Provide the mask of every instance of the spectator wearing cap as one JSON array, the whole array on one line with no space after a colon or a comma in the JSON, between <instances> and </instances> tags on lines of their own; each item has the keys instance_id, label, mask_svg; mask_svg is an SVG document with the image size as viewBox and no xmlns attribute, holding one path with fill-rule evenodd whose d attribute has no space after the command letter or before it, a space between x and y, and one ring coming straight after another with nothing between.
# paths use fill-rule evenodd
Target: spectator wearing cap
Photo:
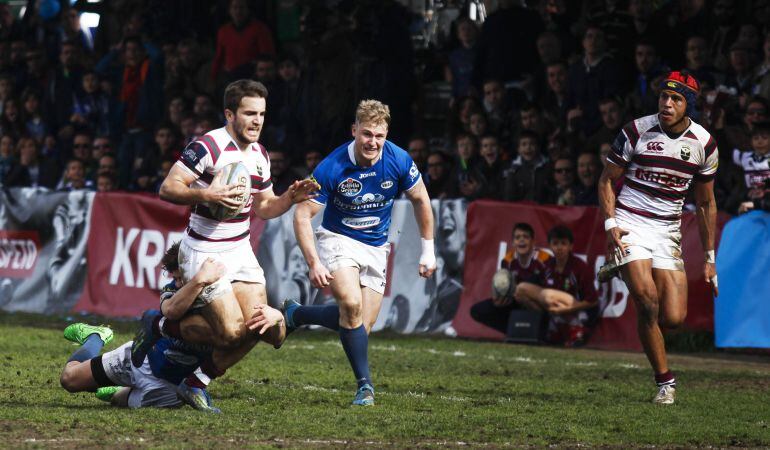
<instances>
[{"instance_id":1,"label":"spectator wearing cap","mask_svg":"<svg viewBox=\"0 0 770 450\"><path fill-rule=\"evenodd\" d=\"M513 160L509 169L505 171L503 185L503 201L517 201L526 200L538 202L544 201L547 185L550 181L550 170L547 159L540 152L540 140L537 134L529 130L525 130L520 133L517 148L518 156Z\"/></svg>"}]
</instances>

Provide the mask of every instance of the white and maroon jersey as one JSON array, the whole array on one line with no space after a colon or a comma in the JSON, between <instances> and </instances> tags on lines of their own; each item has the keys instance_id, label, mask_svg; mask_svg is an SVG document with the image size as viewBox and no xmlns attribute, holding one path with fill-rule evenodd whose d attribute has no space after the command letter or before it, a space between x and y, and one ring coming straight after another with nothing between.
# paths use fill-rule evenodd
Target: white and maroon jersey
<instances>
[{"instance_id":1,"label":"white and maroon jersey","mask_svg":"<svg viewBox=\"0 0 770 450\"><path fill-rule=\"evenodd\" d=\"M714 178L718 164L718 153L716 141L703 127L692 121L689 127L680 135L672 138L663 131L656 114L637 119L625 125L615 140L607 157L608 161L626 169L623 187L616 200L616 212L625 219L650 226L659 221L670 223L679 221L685 197L693 179L697 181L708 181Z\"/></svg>"},{"instance_id":2,"label":"white and maroon jersey","mask_svg":"<svg viewBox=\"0 0 770 450\"><path fill-rule=\"evenodd\" d=\"M250 144L246 150L240 150L225 128L220 128L209 132L189 144L182 153L176 164L195 176L197 178L190 187L200 189L208 188L218 170L233 162L243 162L248 169L251 177L251 194L267 191L271 186L270 163L266 149L258 143ZM200 203L192 206L186 240L190 246L198 250L213 251L227 250L242 240L249 237L251 207L253 201L251 196L242 211L234 218L220 221L214 218L206 204Z\"/></svg>"},{"instance_id":3,"label":"white and maroon jersey","mask_svg":"<svg viewBox=\"0 0 770 450\"><path fill-rule=\"evenodd\" d=\"M733 149L733 162L743 170L744 174L745 185L749 190L757 188L764 189L766 180L770 179L770 154L760 155L750 151L741 151L738 149Z\"/></svg>"}]
</instances>

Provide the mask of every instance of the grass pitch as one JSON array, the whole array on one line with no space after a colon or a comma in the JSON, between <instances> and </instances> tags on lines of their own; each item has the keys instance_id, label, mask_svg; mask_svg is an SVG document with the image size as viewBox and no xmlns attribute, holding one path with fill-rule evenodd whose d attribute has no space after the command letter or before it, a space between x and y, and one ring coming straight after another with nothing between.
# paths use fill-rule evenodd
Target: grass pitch
<instances>
[{"instance_id":1,"label":"grass pitch","mask_svg":"<svg viewBox=\"0 0 770 450\"><path fill-rule=\"evenodd\" d=\"M770 446L770 358L672 356L672 362L679 384L677 404L667 408L649 403L655 391L644 355L473 342L464 340L375 334L370 341L370 358L378 405L371 408L350 407L355 385L337 335L325 332L296 332L279 351L260 343L244 360L211 386L211 395L224 414L217 416L201 414L188 407L171 410L125 410L111 407L87 393L70 395L58 386L59 373L74 346L62 338L61 331L68 322L60 319L0 313L0 447L195 447L416 447L463 446L507 447L556 445L560 447L591 446L639 447ZM131 338L133 324L115 322L116 336L107 351Z\"/></svg>"}]
</instances>

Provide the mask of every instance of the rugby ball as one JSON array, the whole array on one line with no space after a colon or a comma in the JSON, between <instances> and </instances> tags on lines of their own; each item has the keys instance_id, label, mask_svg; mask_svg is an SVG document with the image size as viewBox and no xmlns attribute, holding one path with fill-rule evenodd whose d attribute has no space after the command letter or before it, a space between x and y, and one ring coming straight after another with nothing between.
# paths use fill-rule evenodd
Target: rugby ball
<instances>
[{"instance_id":1,"label":"rugby ball","mask_svg":"<svg viewBox=\"0 0 770 450\"><path fill-rule=\"evenodd\" d=\"M511 297L515 291L516 285L511 272L507 269L501 268L493 275L492 282L492 293L494 298L504 298Z\"/></svg>"},{"instance_id":2,"label":"rugby ball","mask_svg":"<svg viewBox=\"0 0 770 450\"><path fill-rule=\"evenodd\" d=\"M243 209L248 202L251 194L251 179L250 174L246 166L241 162L234 162L223 167L216 175L222 174L221 183L224 185L236 184L240 185L236 199L239 204L237 208L229 208L223 205L216 203L210 203L208 207L213 217L218 220L226 220L231 219L240 214Z\"/></svg>"}]
</instances>

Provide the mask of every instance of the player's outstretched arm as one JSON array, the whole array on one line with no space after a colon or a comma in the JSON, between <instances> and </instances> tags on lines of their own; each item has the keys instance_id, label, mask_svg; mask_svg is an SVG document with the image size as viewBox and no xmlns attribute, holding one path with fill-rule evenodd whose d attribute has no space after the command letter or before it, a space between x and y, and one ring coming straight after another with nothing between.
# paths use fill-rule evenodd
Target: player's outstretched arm
<instances>
[{"instance_id":1,"label":"player's outstretched arm","mask_svg":"<svg viewBox=\"0 0 770 450\"><path fill-rule=\"evenodd\" d=\"M605 228L607 235L607 242L609 254L618 253L622 255L626 245L621 242L621 237L629 233L619 227L615 222L615 201L616 199L613 187L616 181L623 175L624 169L616 164L608 161L603 170L598 183L598 189L599 205L604 216L605 220Z\"/></svg>"},{"instance_id":2,"label":"player's outstretched arm","mask_svg":"<svg viewBox=\"0 0 770 450\"><path fill-rule=\"evenodd\" d=\"M181 288L170 298L161 303L161 311L166 318L173 320L180 320L188 310L196 298L206 286L214 283L225 275L226 269L222 263L211 258L209 258L202 264L200 269L192 279Z\"/></svg>"},{"instance_id":3,"label":"player's outstretched arm","mask_svg":"<svg viewBox=\"0 0 770 450\"><path fill-rule=\"evenodd\" d=\"M705 279L711 283L714 295L718 297L718 292L717 277L715 263L715 241L716 215L717 211L713 188L713 180L705 182L695 181L695 195L696 209L700 238L705 253L704 274Z\"/></svg>"},{"instance_id":4,"label":"player's outstretched arm","mask_svg":"<svg viewBox=\"0 0 770 450\"><path fill-rule=\"evenodd\" d=\"M432 275L436 268L436 261L433 241L434 239L434 221L433 212L428 194L423 181L419 180L410 190L406 191L406 196L412 203L422 242L422 251L419 261L418 270L421 277L428 278Z\"/></svg>"},{"instance_id":5,"label":"player's outstretched arm","mask_svg":"<svg viewBox=\"0 0 770 450\"><path fill-rule=\"evenodd\" d=\"M297 204L316 197L320 187L313 179L305 179L296 181L280 196L276 196L271 187L263 192L254 195L254 202L256 214L261 218L265 220L277 217L283 214L289 210L293 204Z\"/></svg>"},{"instance_id":6,"label":"player's outstretched arm","mask_svg":"<svg viewBox=\"0 0 770 450\"><path fill-rule=\"evenodd\" d=\"M329 285L331 280L334 278L320 260L315 245L311 221L314 216L321 210L322 205L312 201L306 201L297 205L294 214L294 229L298 244L307 263L309 268L309 278L313 286L320 289Z\"/></svg>"},{"instance_id":7,"label":"player's outstretched arm","mask_svg":"<svg viewBox=\"0 0 770 450\"><path fill-rule=\"evenodd\" d=\"M239 194L238 184L224 185L222 182L222 172L217 174L207 189L194 189L189 186L197 179L194 175L184 169L178 163L173 166L164 180L160 188L159 193L160 198L171 203L187 205L206 202L214 203L218 203L230 208L237 208L240 203L235 199Z\"/></svg>"}]
</instances>

